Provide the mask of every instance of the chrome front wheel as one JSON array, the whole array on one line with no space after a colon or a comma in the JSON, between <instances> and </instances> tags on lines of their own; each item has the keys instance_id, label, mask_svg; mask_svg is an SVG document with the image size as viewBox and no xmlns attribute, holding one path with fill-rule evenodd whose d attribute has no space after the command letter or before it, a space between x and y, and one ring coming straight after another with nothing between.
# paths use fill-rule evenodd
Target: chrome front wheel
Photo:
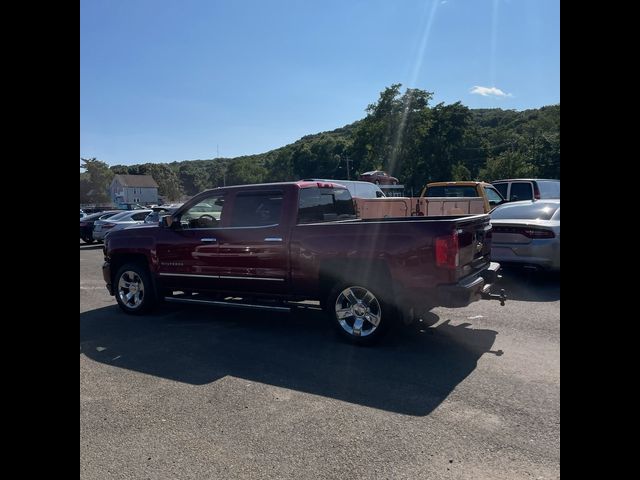
<instances>
[{"instance_id":1,"label":"chrome front wheel","mask_svg":"<svg viewBox=\"0 0 640 480\"><path fill-rule=\"evenodd\" d=\"M116 274L114 279L115 291L115 297L121 309L127 313L136 314L143 313L155 305L156 298L149 271L144 265L136 263L131 263L122 266Z\"/></svg>"},{"instance_id":2,"label":"chrome front wheel","mask_svg":"<svg viewBox=\"0 0 640 480\"><path fill-rule=\"evenodd\" d=\"M140 275L133 271L128 270L121 273L118 281L117 294L121 302L127 307L133 309L137 309L143 304L145 291L145 287Z\"/></svg>"}]
</instances>

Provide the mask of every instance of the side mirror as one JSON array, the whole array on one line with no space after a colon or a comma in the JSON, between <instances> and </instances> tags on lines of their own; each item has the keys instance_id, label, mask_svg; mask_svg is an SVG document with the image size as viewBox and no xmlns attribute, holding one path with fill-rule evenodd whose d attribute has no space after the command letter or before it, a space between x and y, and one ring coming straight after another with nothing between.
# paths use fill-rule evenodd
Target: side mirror
<instances>
[{"instance_id":1,"label":"side mirror","mask_svg":"<svg viewBox=\"0 0 640 480\"><path fill-rule=\"evenodd\" d=\"M384 193L381 191L376 191L376 198L380 198L384 197Z\"/></svg>"},{"instance_id":2,"label":"side mirror","mask_svg":"<svg viewBox=\"0 0 640 480\"><path fill-rule=\"evenodd\" d=\"M167 216L162 216L159 223L161 227L167 228L171 228L171 227L173 223L173 217L170 215L165 215Z\"/></svg>"}]
</instances>

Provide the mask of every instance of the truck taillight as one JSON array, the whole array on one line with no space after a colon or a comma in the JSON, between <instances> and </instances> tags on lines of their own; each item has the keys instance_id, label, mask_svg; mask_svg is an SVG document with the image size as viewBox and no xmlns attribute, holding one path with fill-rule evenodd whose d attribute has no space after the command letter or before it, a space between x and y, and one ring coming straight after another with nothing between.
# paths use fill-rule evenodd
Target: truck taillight
<instances>
[{"instance_id":1,"label":"truck taillight","mask_svg":"<svg viewBox=\"0 0 640 480\"><path fill-rule=\"evenodd\" d=\"M459 247L457 230L449 235L436 237L435 246L436 266L445 268L454 269L458 267L459 263Z\"/></svg>"},{"instance_id":2,"label":"truck taillight","mask_svg":"<svg viewBox=\"0 0 640 480\"><path fill-rule=\"evenodd\" d=\"M534 183L533 188L534 186L534 198L538 200L539 198L540 200L540 192L537 183Z\"/></svg>"}]
</instances>

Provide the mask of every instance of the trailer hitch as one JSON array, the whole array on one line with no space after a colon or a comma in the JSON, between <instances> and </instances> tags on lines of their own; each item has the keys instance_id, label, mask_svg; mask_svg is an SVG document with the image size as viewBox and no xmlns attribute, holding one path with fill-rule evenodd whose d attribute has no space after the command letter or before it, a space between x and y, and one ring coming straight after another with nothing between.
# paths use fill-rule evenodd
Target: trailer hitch
<instances>
[{"instance_id":1,"label":"trailer hitch","mask_svg":"<svg viewBox=\"0 0 640 480\"><path fill-rule=\"evenodd\" d=\"M483 299L492 300L499 300L501 306L504 306L507 298L506 294L504 289L500 289L500 293L498 294L492 294L488 292L482 292L481 296Z\"/></svg>"}]
</instances>

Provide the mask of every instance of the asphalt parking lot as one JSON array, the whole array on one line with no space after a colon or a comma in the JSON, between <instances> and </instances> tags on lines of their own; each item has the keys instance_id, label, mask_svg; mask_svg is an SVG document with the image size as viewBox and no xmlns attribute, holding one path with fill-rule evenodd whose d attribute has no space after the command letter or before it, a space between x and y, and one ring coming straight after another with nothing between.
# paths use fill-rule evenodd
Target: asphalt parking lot
<instances>
[{"instance_id":1,"label":"asphalt parking lot","mask_svg":"<svg viewBox=\"0 0 640 480\"><path fill-rule=\"evenodd\" d=\"M559 479L560 383L560 290L558 278L532 278L508 271L503 280L509 299L503 308L495 301L479 301L464 309L435 309L427 324L400 331L375 348L358 348L337 340L331 326L318 311L306 311L284 314L184 305L166 305L149 316L135 317L124 315L107 292L101 276L102 246L80 244L80 361L81 479L133 478L174 479L244 478L331 479L338 478L423 479Z\"/></svg>"}]
</instances>

